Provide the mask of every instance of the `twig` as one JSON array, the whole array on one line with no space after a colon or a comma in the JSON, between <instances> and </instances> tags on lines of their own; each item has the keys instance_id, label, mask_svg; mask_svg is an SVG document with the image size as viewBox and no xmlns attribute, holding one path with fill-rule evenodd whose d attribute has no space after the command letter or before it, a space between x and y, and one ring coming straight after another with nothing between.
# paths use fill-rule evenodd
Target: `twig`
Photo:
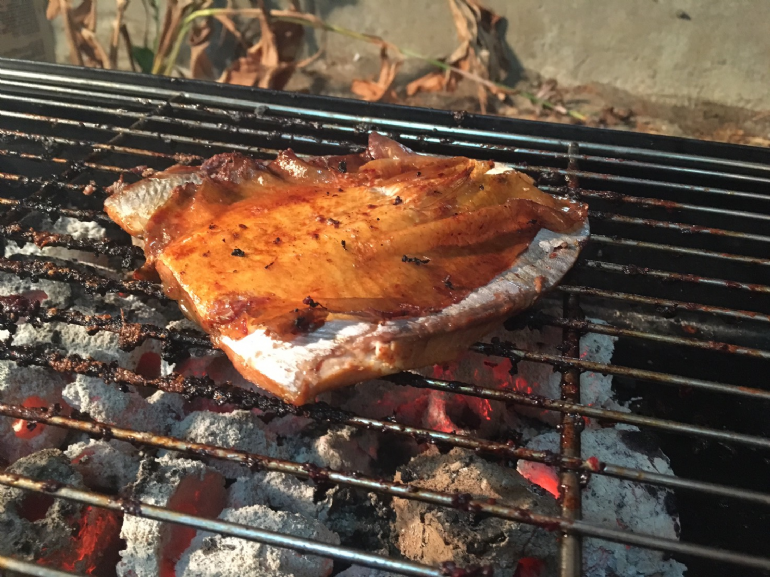
<instances>
[{"instance_id":1,"label":"twig","mask_svg":"<svg viewBox=\"0 0 770 577\"><path fill-rule=\"evenodd\" d=\"M129 59L130 64L133 72L137 72L136 63L133 56L133 47L131 39L126 24L122 24L121 27L120 32L125 44Z\"/></svg>"},{"instance_id":2,"label":"twig","mask_svg":"<svg viewBox=\"0 0 770 577\"><path fill-rule=\"evenodd\" d=\"M84 65L83 57L78 47L73 28L69 3L67 0L59 0L60 12L64 21L65 34L67 39L70 50L70 59L72 63L80 66Z\"/></svg>"},{"instance_id":3,"label":"twig","mask_svg":"<svg viewBox=\"0 0 770 577\"><path fill-rule=\"evenodd\" d=\"M425 62L443 70L459 74L463 77L482 85L509 94L519 94L534 103L555 111L560 112L581 121L588 120L582 113L569 109L564 109L560 106L526 91L521 91L503 84L491 81L469 72L436 59L430 58L409 49L401 48L378 36L359 32L339 26L327 23L314 15L282 10L271 10L270 15L273 19L336 33L353 39L383 46L399 54ZM235 9L220 9L212 8L192 12L184 20L181 26L166 67L166 75L170 74L178 57L179 51L193 21L198 18L220 15L260 16L262 12L259 8Z\"/></svg>"},{"instance_id":4,"label":"twig","mask_svg":"<svg viewBox=\"0 0 770 577\"><path fill-rule=\"evenodd\" d=\"M110 42L109 57L109 66L113 69L117 68L118 52L122 22L129 0L116 0L116 16L114 21L112 34Z\"/></svg>"}]
</instances>

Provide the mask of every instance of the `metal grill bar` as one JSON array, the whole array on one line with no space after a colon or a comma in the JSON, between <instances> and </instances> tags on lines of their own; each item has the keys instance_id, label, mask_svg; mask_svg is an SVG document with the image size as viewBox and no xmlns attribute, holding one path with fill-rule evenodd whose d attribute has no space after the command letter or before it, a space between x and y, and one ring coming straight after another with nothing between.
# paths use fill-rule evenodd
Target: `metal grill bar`
<instances>
[{"instance_id":1,"label":"metal grill bar","mask_svg":"<svg viewBox=\"0 0 770 577\"><path fill-rule=\"evenodd\" d=\"M386 129L413 131L423 134L438 134L455 140L459 136L477 139L481 144L475 144L483 154L487 144L499 142L514 143L526 143L533 146L556 147L565 151L571 142L576 142L584 153L588 151L614 158L623 157L652 159L662 166L671 161L728 167L734 169L770 173L770 166L763 163L657 149L653 147L644 148L636 146L610 145L579 138L565 139L536 136L507 131L477 129L458 126L446 126L450 114L425 112L425 116L440 117L442 122L436 123L403 120L395 115L381 116L356 115L308 106L293 106L278 102L265 101L264 111L278 112L288 118L309 119L322 123L335 121L355 127L363 125L376 125ZM137 89L129 82L67 76L62 75L52 70L44 73L13 69L6 66L0 73L6 77L23 80L26 86L33 86L38 89L52 91L72 90L72 86L84 87L91 95L96 89L105 90L105 95L113 97L127 93L136 95ZM145 84L138 90L147 101L151 96L165 101L180 94L185 100L220 108L253 111L256 104L253 99L229 97L220 92L215 96L196 91L182 91ZM302 100L294 95L289 95L296 100ZM732 176L736 173L725 173Z\"/></svg>"},{"instance_id":2,"label":"metal grill bar","mask_svg":"<svg viewBox=\"0 0 770 577\"><path fill-rule=\"evenodd\" d=\"M35 563L20 560L5 556L0 556L0 569L4 569L8 571L14 571L26 575L30 575L36 577L72 577L76 574L46 567Z\"/></svg>"},{"instance_id":3,"label":"metal grill bar","mask_svg":"<svg viewBox=\"0 0 770 577\"><path fill-rule=\"evenodd\" d=\"M748 291L756 293L770 293L770 286L758 284L740 282L722 279L705 277L689 274L684 274L641 267L634 265L624 265L600 261L584 260L582 264L586 267L609 272L635 276L637 275L654 277L667 281L678 281L682 282L707 285L736 290Z\"/></svg>"},{"instance_id":4,"label":"metal grill bar","mask_svg":"<svg viewBox=\"0 0 770 577\"><path fill-rule=\"evenodd\" d=\"M634 225L650 228L666 229L671 230L685 234L700 234L709 235L761 242L770 242L770 236L739 232L728 230L676 222L672 222L638 218L598 211L589 211L589 215L592 219L611 222Z\"/></svg>"},{"instance_id":5,"label":"metal grill bar","mask_svg":"<svg viewBox=\"0 0 770 577\"><path fill-rule=\"evenodd\" d=\"M498 342L489 344L479 343L473 345L472 350L494 356L507 357L515 361L523 360L549 364L557 368L562 368L566 367L603 374L632 377L642 380L671 385L683 386L715 392L747 397L755 400L770 401L770 391L747 387L728 385L716 382L635 368L612 365L561 356L542 353L535 353L515 348L511 343Z\"/></svg>"},{"instance_id":6,"label":"metal grill bar","mask_svg":"<svg viewBox=\"0 0 770 577\"><path fill-rule=\"evenodd\" d=\"M74 133L84 130L114 139L110 144L25 133L0 126L0 132L15 142L42 146L44 152L0 151L0 158L66 167L65 180L88 171L108 177L124 170L112 163L70 161L60 158L53 145L71 146L94 153L114 153L164 164L201 160L210 149L237 150L268 157L288 143L326 150L349 150L372 128L392 130L395 136L422 149L497 156L503 162L529 155L547 162L571 161L567 168L513 164L552 183L552 175L566 178L572 188L540 186L556 193L621 203L623 207L660 208L696 215L700 213L757 221L770 220L770 215L744 203L770 200L760 186L770 182L770 163L671 151L665 144L658 150L590 142L589 131L568 139L517 134L515 130L487 129L481 120L473 119L480 128L445 125L448 113L424 112L424 119L408 120L395 113L388 118L347 113L356 107L324 108L306 97L290 96L298 104L274 103L271 93L262 94L266 106L256 106L253 100L225 97L220 89L214 95L176 90L171 80L140 87L81 76L48 75L0 67L0 84L12 95L0 97L12 110L0 111L0 122L22 121L50 132L58 125ZM358 417L320 405L298 409L315 418L472 448L494 455L533 460L561 467L568 476L581 471L768 505L768 494L690 479L653 474L608 464L596 472L576 454L553 455L457 435ZM764 449L770 448L770 438L581 405L578 398L556 400L406 374L392 376L391 382L556 411L573 424L583 423L573 415L633 424L644 427ZM532 362L545 362L569 376L591 371L727 394L737 399L769 400L770 392L684 376L584 361L566 350L563 356L529 353L506 343L476 344L476 352ZM561 328L572 338L584 331L719 352L726 357L768 361L770 351L713 340L691 339L585 321L569 314L539 320ZM680 312L748 322L770 322L768 314L566 284L560 287L564 294L654 307L655 313L669 316ZM0 270L20 276L84 283L87 290L164 297L156 287L104 277L33 258L26 260L0 259ZM104 318L91 326L87 315L50 309L34 313L42 322L66 322L117 333L127 346L150 337L175 346L211 348L205 336ZM45 188L46 198L0 199L0 205L110 224L100 212L57 207L50 194L54 189L77 193L86 186L54 179L31 178L23 174L0 173L0 180ZM37 353L4 345L1 357L103 377L118 384L148 384L135 373L77 358ZM124 268L140 255L128 243L77 241L66 235L46 238L47 232L10 225L0 229L1 238L99 253L121 258ZM593 241L606 245L648 250L727 263L765 267L770 260L741 254L741 249L709 250L599 235ZM770 236L594 211L591 220L708 236L711 248L720 238L766 243ZM264 398L247 398L229 388L175 377L153 383L156 387L242 406L268 406L281 415L292 409ZM707 548L678 543L616 531L616 541L766 568L770 560ZM591 271L644 275L677 283L704 282L697 276L590 260L584 265ZM577 190L576 177L602 181L604 186L670 192L677 200L628 195L623 192ZM567 528L565 519L557 519L559 525L547 528L568 533L608 538L606 530L576 521ZM711 277L703 284L766 294L770 287ZM740 208L678 202L683 193L717 203L744 201ZM178 155L154 151L179 144L204 154ZM608 174L577 169L577 160L625 174ZM109 122L79 122L78 116L100 115ZM265 146L226 142L231 134ZM715 178L730 182L717 189L702 183ZM186 137L186 133L206 131L208 139ZM672 175L678 182L666 182L651 173ZM129 146L117 146L115 138L133 139ZM650 179L626 175L650 171ZM567 147L580 141L583 154ZM145 130L136 125L149 121L154 124ZM27 112L43 107L44 116ZM73 118L50 116L59 113Z\"/></svg>"},{"instance_id":7,"label":"metal grill bar","mask_svg":"<svg viewBox=\"0 0 770 577\"><path fill-rule=\"evenodd\" d=\"M557 291L581 294L588 296L637 304L650 305L657 308L661 312L674 314L678 311L694 311L744 321L770 322L770 315L751 311L739 310L663 298L659 298L601 289L591 287L563 284L557 287Z\"/></svg>"},{"instance_id":8,"label":"metal grill bar","mask_svg":"<svg viewBox=\"0 0 770 577\"><path fill-rule=\"evenodd\" d=\"M576 330L581 332L642 339L674 345L686 346L706 350L765 359L770 361L770 351L739 346L721 342L674 336L621 328L610 325L599 324L586 321L552 317L544 314L538 313L532 317L532 322L536 325L546 325Z\"/></svg>"},{"instance_id":9,"label":"metal grill bar","mask_svg":"<svg viewBox=\"0 0 770 577\"><path fill-rule=\"evenodd\" d=\"M655 473L582 458L578 456L565 456L546 451L536 451L505 443L494 443L481 439L406 426L396 422L379 421L352 416L346 420L336 420L326 415L322 420L351 425L364 429L418 438L433 443L443 443L513 460L520 459L541 463L587 474L604 475L664 487L697 491L717 496L748 501L770 507L770 494L755 491ZM128 442L169 449L173 447L165 443L171 438L144 433L137 437L137 432L120 429L106 424L59 416L50 410L37 410L0 402L0 415L17 419L81 431L97 438L118 438ZM207 456L222 458L230 454L226 448L218 447L216 452L206 452ZM198 448L191 454L200 456L202 449ZM310 416L316 417L311 409L307 409ZM361 478L356 472L355 477Z\"/></svg>"},{"instance_id":10,"label":"metal grill bar","mask_svg":"<svg viewBox=\"0 0 770 577\"><path fill-rule=\"evenodd\" d=\"M637 248L642 248L684 255L700 257L706 257L744 264L763 266L770 266L770 259L765 259L699 249L643 241L639 241L630 239L609 237L601 235L591 235L591 242L598 243Z\"/></svg>"},{"instance_id":11,"label":"metal grill bar","mask_svg":"<svg viewBox=\"0 0 770 577\"><path fill-rule=\"evenodd\" d=\"M47 494L73 501L164 522L179 524L198 529L291 549L305 553L325 556L388 571L397 571L402 574L423 577L441 577L446 574L440 569L366 553L338 545L332 545L289 535L255 528L239 524L182 513L134 500L113 497L64 485L58 486L48 481L39 481L23 476L0 472L0 484Z\"/></svg>"},{"instance_id":12,"label":"metal grill bar","mask_svg":"<svg viewBox=\"0 0 770 577\"><path fill-rule=\"evenodd\" d=\"M684 553L723 561L727 560L748 567L770 568L770 559L735 554L707 547L658 538L653 536L607 529L578 521L571 521L532 513L528 510L485 501L471 500L466 504L458 505L458 496L370 478L357 474L350 475L322 468L270 458L260 455L108 426L66 419L73 428L101 436L110 435L117 439L150 445L200 456L207 456L289 474L303 478L313 478L347 484L404 498L414 499L450 507L459 507L468 511L490 513L519 522L538 526L550 531L560 531L645 546L657 549ZM174 522L231 535L229 529L236 524L202 519L198 517L186 516L158 507L146 506L135 501L103 496L95 493L10 474L0 474L0 484L49 493L64 498L160 520ZM313 553L319 551L303 548L316 542L276 534L276 542L256 537L259 533L255 532L233 535ZM15 414L54 424L66 422L63 417L49 417L18 407ZM330 550L321 554L376 567L378 556L363 554L370 559L339 557ZM351 554L359 555L357 551L349 550ZM390 567L395 570L405 572L401 568ZM218 527L207 523L221 523ZM153 516L157 512L165 517Z\"/></svg>"}]
</instances>

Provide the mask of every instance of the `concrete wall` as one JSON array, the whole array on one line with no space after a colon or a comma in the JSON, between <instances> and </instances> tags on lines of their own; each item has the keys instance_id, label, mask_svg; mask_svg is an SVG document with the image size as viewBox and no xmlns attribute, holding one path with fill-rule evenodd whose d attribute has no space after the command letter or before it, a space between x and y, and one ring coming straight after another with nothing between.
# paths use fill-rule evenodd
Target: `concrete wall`
<instances>
[{"instance_id":1,"label":"concrete wall","mask_svg":"<svg viewBox=\"0 0 770 577\"><path fill-rule=\"evenodd\" d=\"M485 4L507 19L507 40L520 66L568 86L596 82L611 85L633 93L682 104L692 99L770 111L770 0L484 0ZM316 0L316 4L331 22L385 37L399 45L433 56L449 53L455 44L451 18L443 0ZM330 42L330 52L350 44L349 40L337 39Z\"/></svg>"}]
</instances>

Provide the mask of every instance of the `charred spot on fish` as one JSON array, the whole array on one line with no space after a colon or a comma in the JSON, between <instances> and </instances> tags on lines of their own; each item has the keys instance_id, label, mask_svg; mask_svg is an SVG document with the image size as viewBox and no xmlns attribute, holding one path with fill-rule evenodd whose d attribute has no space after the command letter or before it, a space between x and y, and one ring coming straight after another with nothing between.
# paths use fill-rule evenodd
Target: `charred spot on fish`
<instances>
[{"instance_id":1,"label":"charred spot on fish","mask_svg":"<svg viewBox=\"0 0 770 577\"><path fill-rule=\"evenodd\" d=\"M418 266L430 263L430 259L426 258L421 260L419 257L410 257L406 255L403 255L401 261L407 263L412 263Z\"/></svg>"},{"instance_id":2,"label":"charred spot on fish","mask_svg":"<svg viewBox=\"0 0 770 577\"><path fill-rule=\"evenodd\" d=\"M447 275L443 280L443 282L446 288L450 290L454 290L454 286L450 279L450 275Z\"/></svg>"},{"instance_id":3,"label":"charred spot on fish","mask_svg":"<svg viewBox=\"0 0 770 577\"><path fill-rule=\"evenodd\" d=\"M240 248L236 248L232 251L231 255L233 256L240 257L244 257L246 256L245 252L241 249Z\"/></svg>"},{"instance_id":4,"label":"charred spot on fish","mask_svg":"<svg viewBox=\"0 0 770 577\"><path fill-rule=\"evenodd\" d=\"M339 227L341 223L340 221L332 218L327 218L326 220L326 224L334 227L335 228L339 228Z\"/></svg>"},{"instance_id":5,"label":"charred spot on fish","mask_svg":"<svg viewBox=\"0 0 770 577\"><path fill-rule=\"evenodd\" d=\"M396 196L393 203L395 205L399 205L403 203L403 201L400 196Z\"/></svg>"},{"instance_id":6,"label":"charred spot on fish","mask_svg":"<svg viewBox=\"0 0 770 577\"><path fill-rule=\"evenodd\" d=\"M243 224L238 224L239 228L244 229L244 230L248 228L247 225Z\"/></svg>"},{"instance_id":7,"label":"charred spot on fish","mask_svg":"<svg viewBox=\"0 0 770 577\"><path fill-rule=\"evenodd\" d=\"M276 262L276 261L273 261L271 262L263 268L268 269Z\"/></svg>"},{"instance_id":8,"label":"charred spot on fish","mask_svg":"<svg viewBox=\"0 0 770 577\"><path fill-rule=\"evenodd\" d=\"M347 250L346 240L341 240L341 245L344 250Z\"/></svg>"},{"instance_id":9,"label":"charred spot on fish","mask_svg":"<svg viewBox=\"0 0 770 577\"><path fill-rule=\"evenodd\" d=\"M314 301L311 296L307 296L302 302L304 304L313 308L320 306L318 302Z\"/></svg>"},{"instance_id":10,"label":"charred spot on fish","mask_svg":"<svg viewBox=\"0 0 770 577\"><path fill-rule=\"evenodd\" d=\"M479 186L479 190L483 190L481 191L485 190L485 188L483 184L480 184Z\"/></svg>"},{"instance_id":11,"label":"charred spot on fish","mask_svg":"<svg viewBox=\"0 0 770 577\"><path fill-rule=\"evenodd\" d=\"M347 172L347 162L343 160L338 163L338 167L337 168L339 172L343 174Z\"/></svg>"},{"instance_id":12,"label":"charred spot on fish","mask_svg":"<svg viewBox=\"0 0 770 577\"><path fill-rule=\"evenodd\" d=\"M217 229L217 225L213 224L211 224L208 226L209 230L215 230Z\"/></svg>"},{"instance_id":13,"label":"charred spot on fish","mask_svg":"<svg viewBox=\"0 0 770 577\"><path fill-rule=\"evenodd\" d=\"M280 237L276 237L273 242L273 244L277 244L276 245L281 243L281 239Z\"/></svg>"}]
</instances>

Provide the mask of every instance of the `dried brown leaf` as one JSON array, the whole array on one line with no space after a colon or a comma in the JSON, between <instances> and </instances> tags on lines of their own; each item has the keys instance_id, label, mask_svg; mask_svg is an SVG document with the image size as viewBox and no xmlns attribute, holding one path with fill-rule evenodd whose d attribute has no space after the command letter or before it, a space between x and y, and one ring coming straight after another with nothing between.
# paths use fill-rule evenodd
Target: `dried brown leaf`
<instances>
[{"instance_id":1,"label":"dried brown leaf","mask_svg":"<svg viewBox=\"0 0 770 577\"><path fill-rule=\"evenodd\" d=\"M450 72L436 71L435 72L431 72L409 83L406 87L406 94L409 96L413 96L420 92L438 92L446 89Z\"/></svg>"},{"instance_id":2,"label":"dried brown leaf","mask_svg":"<svg viewBox=\"0 0 770 577\"><path fill-rule=\"evenodd\" d=\"M107 53L98 41L94 32L88 28L84 27L76 35L78 42L78 47L83 56L84 60L88 66L106 68L110 68L109 59Z\"/></svg>"},{"instance_id":3,"label":"dried brown leaf","mask_svg":"<svg viewBox=\"0 0 770 577\"><path fill-rule=\"evenodd\" d=\"M378 80L361 80L357 79L352 82L351 91L365 100L370 101L378 101L387 95L392 99L395 99L395 94L390 88L402 63L402 59L391 59L388 55L387 46L383 44L380 51L381 65Z\"/></svg>"},{"instance_id":4,"label":"dried brown leaf","mask_svg":"<svg viewBox=\"0 0 770 577\"><path fill-rule=\"evenodd\" d=\"M46 18L49 20L54 20L61 12L61 7L60 0L48 0L48 3L46 11Z\"/></svg>"},{"instance_id":5,"label":"dried brown leaf","mask_svg":"<svg viewBox=\"0 0 770 577\"><path fill-rule=\"evenodd\" d=\"M118 52L120 39L121 29L123 25L123 19L129 0L116 0L116 15L113 27L112 35L110 40L109 57L110 68L117 68Z\"/></svg>"},{"instance_id":6,"label":"dried brown leaf","mask_svg":"<svg viewBox=\"0 0 770 577\"><path fill-rule=\"evenodd\" d=\"M97 18L96 11L96 3L91 0L84 0L75 8L70 9L70 18L73 25L76 29L86 28L93 33L96 29L96 22Z\"/></svg>"},{"instance_id":7,"label":"dried brown leaf","mask_svg":"<svg viewBox=\"0 0 770 577\"><path fill-rule=\"evenodd\" d=\"M269 12L263 8L257 15L260 24L261 34L259 41L247 51L245 56L235 60L219 79L220 82L273 89L281 89L286 85L297 66L296 59L302 44L304 31L302 25L283 22L272 22L269 17Z\"/></svg>"},{"instance_id":8,"label":"dried brown leaf","mask_svg":"<svg viewBox=\"0 0 770 577\"><path fill-rule=\"evenodd\" d=\"M190 50L190 73L192 78L209 80L215 78L213 66L206 52L210 44L212 29L208 21L193 29L189 38Z\"/></svg>"}]
</instances>

